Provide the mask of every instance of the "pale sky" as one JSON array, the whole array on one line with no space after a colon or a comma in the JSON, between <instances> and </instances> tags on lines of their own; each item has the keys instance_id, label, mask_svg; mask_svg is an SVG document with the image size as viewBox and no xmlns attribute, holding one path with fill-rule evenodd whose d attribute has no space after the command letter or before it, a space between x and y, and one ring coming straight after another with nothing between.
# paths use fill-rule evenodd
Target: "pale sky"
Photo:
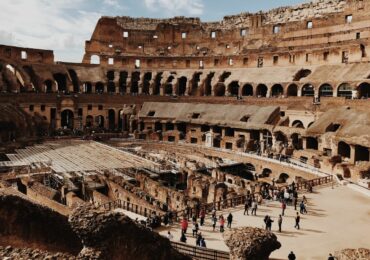
<instances>
[{"instance_id":1,"label":"pale sky","mask_svg":"<svg viewBox=\"0 0 370 260\"><path fill-rule=\"evenodd\" d=\"M34 48L49 49L54 50L56 60L74 62L81 62L84 51L84 42L90 38L98 19L102 16L121 16L166 18L176 16L200 17L204 21L220 20L223 16L247 12L256 12L260 10L266 10L280 6L295 5L300 3L307 2L307 0L0 0L0 44Z\"/></svg>"}]
</instances>

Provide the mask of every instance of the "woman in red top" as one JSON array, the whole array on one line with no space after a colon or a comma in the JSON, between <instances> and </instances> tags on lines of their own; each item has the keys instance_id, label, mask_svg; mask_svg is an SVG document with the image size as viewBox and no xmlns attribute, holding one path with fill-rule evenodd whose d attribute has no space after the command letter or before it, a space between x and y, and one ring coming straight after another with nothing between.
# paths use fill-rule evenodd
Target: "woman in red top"
<instances>
[{"instance_id":1,"label":"woman in red top","mask_svg":"<svg viewBox=\"0 0 370 260\"><path fill-rule=\"evenodd\" d=\"M185 234L187 230L188 226L188 222L186 218L183 218L182 222L181 223L182 233L184 233Z\"/></svg>"},{"instance_id":2,"label":"woman in red top","mask_svg":"<svg viewBox=\"0 0 370 260\"><path fill-rule=\"evenodd\" d=\"M224 232L224 228L225 220L222 214L220 217L219 223L220 221L220 232Z\"/></svg>"}]
</instances>

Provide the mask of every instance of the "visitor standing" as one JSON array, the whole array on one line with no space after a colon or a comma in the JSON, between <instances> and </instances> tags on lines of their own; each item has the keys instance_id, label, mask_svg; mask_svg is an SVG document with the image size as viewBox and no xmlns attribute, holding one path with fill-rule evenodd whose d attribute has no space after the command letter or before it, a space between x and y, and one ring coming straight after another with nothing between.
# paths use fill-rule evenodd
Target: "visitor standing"
<instances>
[{"instance_id":1,"label":"visitor standing","mask_svg":"<svg viewBox=\"0 0 370 260\"><path fill-rule=\"evenodd\" d=\"M233 216L230 212L227 218L227 227L230 228L231 228L232 220L233 220Z\"/></svg>"},{"instance_id":2,"label":"visitor standing","mask_svg":"<svg viewBox=\"0 0 370 260\"><path fill-rule=\"evenodd\" d=\"M285 211L286 207L286 204L284 200L283 200L281 205L282 209L282 214L280 215L284 216Z\"/></svg>"},{"instance_id":3,"label":"visitor standing","mask_svg":"<svg viewBox=\"0 0 370 260\"><path fill-rule=\"evenodd\" d=\"M279 215L278 222L279 232L281 232L281 229L283 220L282 215Z\"/></svg>"},{"instance_id":4,"label":"visitor standing","mask_svg":"<svg viewBox=\"0 0 370 260\"><path fill-rule=\"evenodd\" d=\"M224 232L224 226L225 220L222 214L219 219L220 225L220 231L221 233Z\"/></svg>"},{"instance_id":5,"label":"visitor standing","mask_svg":"<svg viewBox=\"0 0 370 260\"><path fill-rule=\"evenodd\" d=\"M300 216L298 212L297 213L295 219L295 228L300 229Z\"/></svg>"},{"instance_id":6,"label":"visitor standing","mask_svg":"<svg viewBox=\"0 0 370 260\"><path fill-rule=\"evenodd\" d=\"M296 260L296 257L294 253L293 252L292 250L288 256L288 260Z\"/></svg>"}]
</instances>

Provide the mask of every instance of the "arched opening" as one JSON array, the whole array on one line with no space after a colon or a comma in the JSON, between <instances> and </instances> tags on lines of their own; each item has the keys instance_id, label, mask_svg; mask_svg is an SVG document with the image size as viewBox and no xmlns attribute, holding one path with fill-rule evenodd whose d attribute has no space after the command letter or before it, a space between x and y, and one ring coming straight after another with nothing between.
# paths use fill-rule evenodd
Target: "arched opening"
<instances>
[{"instance_id":1,"label":"arched opening","mask_svg":"<svg viewBox=\"0 0 370 260\"><path fill-rule=\"evenodd\" d=\"M303 147L302 143L302 139L300 135L296 133L295 133L291 135L292 143L292 145L295 150L301 150Z\"/></svg>"},{"instance_id":2,"label":"arched opening","mask_svg":"<svg viewBox=\"0 0 370 260\"><path fill-rule=\"evenodd\" d=\"M245 84L242 89L242 96L253 96L253 86L249 84Z\"/></svg>"},{"instance_id":3,"label":"arched opening","mask_svg":"<svg viewBox=\"0 0 370 260\"><path fill-rule=\"evenodd\" d=\"M309 84L305 84L302 88L302 96L314 96L315 94L314 88L313 85Z\"/></svg>"},{"instance_id":4,"label":"arched opening","mask_svg":"<svg viewBox=\"0 0 370 260\"><path fill-rule=\"evenodd\" d=\"M311 74L311 70L306 69L302 69L300 70L294 75L293 80L294 81L300 81L301 79L306 77L310 75Z\"/></svg>"},{"instance_id":5,"label":"arched opening","mask_svg":"<svg viewBox=\"0 0 370 260\"><path fill-rule=\"evenodd\" d=\"M101 94L104 93L104 84L101 82L97 82L95 86L95 93Z\"/></svg>"},{"instance_id":6,"label":"arched opening","mask_svg":"<svg viewBox=\"0 0 370 260\"><path fill-rule=\"evenodd\" d=\"M306 145L307 149L318 150L318 142L317 138L313 137L307 137L306 140Z\"/></svg>"},{"instance_id":7,"label":"arched opening","mask_svg":"<svg viewBox=\"0 0 370 260\"><path fill-rule=\"evenodd\" d=\"M346 83L342 83L338 88L337 92L337 96L339 97L352 98L352 88L350 84Z\"/></svg>"},{"instance_id":8,"label":"arched opening","mask_svg":"<svg viewBox=\"0 0 370 260\"><path fill-rule=\"evenodd\" d=\"M289 175L285 173L281 173L279 176L278 180L275 182L280 183L286 183L289 177Z\"/></svg>"},{"instance_id":9,"label":"arched opening","mask_svg":"<svg viewBox=\"0 0 370 260\"><path fill-rule=\"evenodd\" d=\"M370 96L370 84L368 83L363 83L359 85L358 90L359 98L369 98Z\"/></svg>"},{"instance_id":10,"label":"arched opening","mask_svg":"<svg viewBox=\"0 0 370 260\"><path fill-rule=\"evenodd\" d=\"M287 91L287 95L288 97L293 96L298 96L298 86L296 84L292 84L288 86Z\"/></svg>"},{"instance_id":11,"label":"arched opening","mask_svg":"<svg viewBox=\"0 0 370 260\"><path fill-rule=\"evenodd\" d=\"M85 126L91 128L89 127L93 127L93 116L89 115L86 117L86 122Z\"/></svg>"},{"instance_id":12,"label":"arched opening","mask_svg":"<svg viewBox=\"0 0 370 260\"><path fill-rule=\"evenodd\" d=\"M108 118L109 130L113 131L116 127L115 118L116 117L115 114L115 110L113 109L109 109L108 114Z\"/></svg>"},{"instance_id":13,"label":"arched opening","mask_svg":"<svg viewBox=\"0 0 370 260\"><path fill-rule=\"evenodd\" d=\"M44 81L45 92L48 93L52 93L53 91L53 84L52 80L49 79Z\"/></svg>"},{"instance_id":14,"label":"arched opening","mask_svg":"<svg viewBox=\"0 0 370 260\"><path fill-rule=\"evenodd\" d=\"M368 162L370 160L369 153L369 148L364 146L356 145L355 148L355 162L363 161Z\"/></svg>"},{"instance_id":15,"label":"arched opening","mask_svg":"<svg viewBox=\"0 0 370 260\"><path fill-rule=\"evenodd\" d=\"M91 82L85 82L83 85L83 89L84 93L88 93L88 94L92 93L92 86Z\"/></svg>"},{"instance_id":16,"label":"arched opening","mask_svg":"<svg viewBox=\"0 0 370 260\"><path fill-rule=\"evenodd\" d=\"M177 94L180 96L181 96L185 95L187 82L187 78L185 77L180 77L178 80L177 90Z\"/></svg>"},{"instance_id":17,"label":"arched opening","mask_svg":"<svg viewBox=\"0 0 370 260\"><path fill-rule=\"evenodd\" d=\"M283 88L282 85L278 84L276 84L272 86L271 93L272 97L278 97L282 96L284 91L283 92Z\"/></svg>"},{"instance_id":18,"label":"arched opening","mask_svg":"<svg viewBox=\"0 0 370 260\"><path fill-rule=\"evenodd\" d=\"M272 172L271 169L267 168L265 168L261 171L263 172L258 176L261 178L266 178L270 176Z\"/></svg>"},{"instance_id":19,"label":"arched opening","mask_svg":"<svg viewBox=\"0 0 370 260\"><path fill-rule=\"evenodd\" d=\"M202 73L200 72L198 72L194 74L192 79L191 86L191 93L189 93L193 96L200 96L200 92L198 88L199 87L198 85L200 80L200 76Z\"/></svg>"},{"instance_id":20,"label":"arched opening","mask_svg":"<svg viewBox=\"0 0 370 260\"><path fill-rule=\"evenodd\" d=\"M204 90L204 94L205 96L209 96L212 95L212 78L214 77L215 73L213 72L208 74L206 80L205 79Z\"/></svg>"},{"instance_id":21,"label":"arched opening","mask_svg":"<svg viewBox=\"0 0 370 260\"><path fill-rule=\"evenodd\" d=\"M239 94L239 87L240 87L238 83L238 81L233 81L229 84L228 89L228 91L231 96L238 96Z\"/></svg>"},{"instance_id":22,"label":"arched opening","mask_svg":"<svg viewBox=\"0 0 370 260\"><path fill-rule=\"evenodd\" d=\"M303 125L302 121L298 120L295 120L294 122L293 120L292 127L304 129L304 125Z\"/></svg>"},{"instance_id":23,"label":"arched opening","mask_svg":"<svg viewBox=\"0 0 370 260\"><path fill-rule=\"evenodd\" d=\"M57 90L61 92L67 92L67 82L66 75L61 73L57 73L53 75L54 78L57 84Z\"/></svg>"},{"instance_id":24,"label":"arched opening","mask_svg":"<svg viewBox=\"0 0 370 260\"><path fill-rule=\"evenodd\" d=\"M26 92L27 90L25 84L25 82L23 78L19 72L15 67L9 64L5 66L7 70L8 71L12 73L9 75L5 74L4 81L9 84L8 91L13 91L18 92L18 91L22 92Z\"/></svg>"},{"instance_id":25,"label":"arched opening","mask_svg":"<svg viewBox=\"0 0 370 260\"><path fill-rule=\"evenodd\" d=\"M131 84L131 94L137 94L139 91L139 86L138 84L140 80L140 72L134 72L132 73Z\"/></svg>"},{"instance_id":26,"label":"arched opening","mask_svg":"<svg viewBox=\"0 0 370 260\"><path fill-rule=\"evenodd\" d=\"M61 127L64 128L73 129L74 123L74 114L71 110L67 109L61 112Z\"/></svg>"},{"instance_id":27,"label":"arched opening","mask_svg":"<svg viewBox=\"0 0 370 260\"><path fill-rule=\"evenodd\" d=\"M104 128L104 116L100 115L99 116L95 116L97 117L95 118L97 127L102 128Z\"/></svg>"},{"instance_id":28,"label":"arched opening","mask_svg":"<svg viewBox=\"0 0 370 260\"><path fill-rule=\"evenodd\" d=\"M164 93L166 95L172 95L173 93L173 87L172 82L174 78L174 76L170 75L172 76L169 76L165 84Z\"/></svg>"},{"instance_id":29,"label":"arched opening","mask_svg":"<svg viewBox=\"0 0 370 260\"><path fill-rule=\"evenodd\" d=\"M155 78L153 89L153 95L160 95L160 91L162 76L163 73L158 73Z\"/></svg>"},{"instance_id":30,"label":"arched opening","mask_svg":"<svg viewBox=\"0 0 370 260\"><path fill-rule=\"evenodd\" d=\"M214 88L214 95L217 96L225 96L225 86L224 84L219 82L219 83L216 84Z\"/></svg>"},{"instance_id":31,"label":"arched opening","mask_svg":"<svg viewBox=\"0 0 370 260\"><path fill-rule=\"evenodd\" d=\"M146 95L149 95L150 93L150 82L152 79L152 73L150 72L148 72L144 74L144 80L142 89L142 93Z\"/></svg>"},{"instance_id":32,"label":"arched opening","mask_svg":"<svg viewBox=\"0 0 370 260\"><path fill-rule=\"evenodd\" d=\"M90 58L90 64L100 64L100 57L97 55L92 55Z\"/></svg>"},{"instance_id":33,"label":"arched opening","mask_svg":"<svg viewBox=\"0 0 370 260\"><path fill-rule=\"evenodd\" d=\"M268 90L267 86L263 84L259 84L257 87L256 92L257 96L260 97L265 97L267 96L267 92Z\"/></svg>"},{"instance_id":34,"label":"arched opening","mask_svg":"<svg viewBox=\"0 0 370 260\"><path fill-rule=\"evenodd\" d=\"M264 129L262 133L263 135L263 139L266 146L267 147L271 147L272 145L272 135L270 131L265 129L265 131Z\"/></svg>"},{"instance_id":35,"label":"arched opening","mask_svg":"<svg viewBox=\"0 0 370 260\"><path fill-rule=\"evenodd\" d=\"M128 73L126 71L122 71L120 72L119 85L119 90L121 94L126 94L127 90L127 83Z\"/></svg>"},{"instance_id":36,"label":"arched opening","mask_svg":"<svg viewBox=\"0 0 370 260\"><path fill-rule=\"evenodd\" d=\"M34 91L41 92L42 90L39 85L39 78L36 74L32 67L30 66L23 66L23 68L26 73L29 77L31 82L32 89L30 89L28 90Z\"/></svg>"},{"instance_id":37,"label":"arched opening","mask_svg":"<svg viewBox=\"0 0 370 260\"><path fill-rule=\"evenodd\" d=\"M308 128L315 122L310 122L307 127Z\"/></svg>"},{"instance_id":38,"label":"arched opening","mask_svg":"<svg viewBox=\"0 0 370 260\"><path fill-rule=\"evenodd\" d=\"M368 55L366 55L366 50L365 45L361 44L360 45L361 57L364 58Z\"/></svg>"},{"instance_id":39,"label":"arched opening","mask_svg":"<svg viewBox=\"0 0 370 260\"><path fill-rule=\"evenodd\" d=\"M327 84L323 84L319 89L319 96L322 97L332 97L333 95L333 87L331 85Z\"/></svg>"},{"instance_id":40,"label":"arched opening","mask_svg":"<svg viewBox=\"0 0 370 260\"><path fill-rule=\"evenodd\" d=\"M338 143L338 154L345 158L350 158L351 150L350 146L346 143L341 141L341 142Z\"/></svg>"},{"instance_id":41,"label":"arched opening","mask_svg":"<svg viewBox=\"0 0 370 260\"><path fill-rule=\"evenodd\" d=\"M107 85L107 89L108 93L115 93L116 89L115 83L112 81L108 81Z\"/></svg>"},{"instance_id":42,"label":"arched opening","mask_svg":"<svg viewBox=\"0 0 370 260\"><path fill-rule=\"evenodd\" d=\"M68 72L72 81L73 88L73 92L77 93L80 92L79 80L77 75L75 71L76 70L70 69L69 68Z\"/></svg>"},{"instance_id":43,"label":"arched opening","mask_svg":"<svg viewBox=\"0 0 370 260\"><path fill-rule=\"evenodd\" d=\"M288 143L288 139L286 135L283 133L279 131L275 133L276 141L281 142L281 143L286 144Z\"/></svg>"}]
</instances>

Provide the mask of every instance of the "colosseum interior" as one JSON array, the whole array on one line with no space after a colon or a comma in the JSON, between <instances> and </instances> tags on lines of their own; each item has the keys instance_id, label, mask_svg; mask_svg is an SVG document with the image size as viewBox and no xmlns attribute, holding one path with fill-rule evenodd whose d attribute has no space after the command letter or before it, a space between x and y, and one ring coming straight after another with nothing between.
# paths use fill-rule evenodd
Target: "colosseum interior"
<instances>
[{"instance_id":1,"label":"colosseum interior","mask_svg":"<svg viewBox=\"0 0 370 260\"><path fill-rule=\"evenodd\" d=\"M319 0L292 7L283 7L264 12L230 15L217 22L203 22L198 18L179 17L160 19L103 16L98 20L91 38L85 42L85 52L81 63L54 61L54 51L0 45L0 256L6 259L266 259L285 259L292 250L299 259L323 259L331 253L339 259L370 259L369 242L370 220L370 0ZM199 227L208 248L201 247L191 233L195 218L201 218L205 213L205 224ZM225 235L218 231L220 215L228 216L230 212L234 215L233 228L225 228ZM257 217L244 215L243 210L251 197L258 202ZM292 227L304 195L308 214L301 214L301 230ZM277 229L282 199L288 203L281 233ZM189 217L187 244L180 243L181 227ZM275 220L271 232L264 229L263 217L268 214ZM211 214L217 212L216 231L212 230ZM263 236L267 243L259 246L254 237ZM238 231L255 226L253 234ZM251 240L252 247L235 241ZM169 231L174 238L166 239Z\"/></svg>"}]
</instances>

